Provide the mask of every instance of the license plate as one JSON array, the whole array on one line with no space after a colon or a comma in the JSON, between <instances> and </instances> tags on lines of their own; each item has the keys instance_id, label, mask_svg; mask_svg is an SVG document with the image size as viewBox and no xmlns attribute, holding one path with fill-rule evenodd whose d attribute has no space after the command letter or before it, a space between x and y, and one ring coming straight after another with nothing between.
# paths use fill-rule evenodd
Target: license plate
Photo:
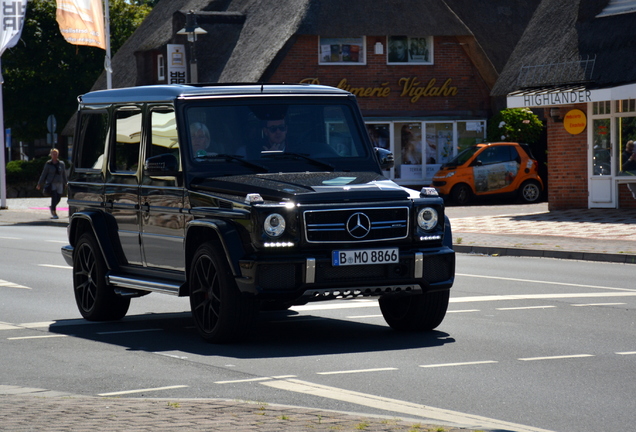
<instances>
[{"instance_id":1,"label":"license plate","mask_svg":"<svg viewBox=\"0 0 636 432\"><path fill-rule=\"evenodd\" d=\"M348 250L336 250L332 251L332 265L335 266L358 265L369 265L376 264L395 263L399 262L399 253L398 248L383 248L379 249L370 249Z\"/></svg>"}]
</instances>

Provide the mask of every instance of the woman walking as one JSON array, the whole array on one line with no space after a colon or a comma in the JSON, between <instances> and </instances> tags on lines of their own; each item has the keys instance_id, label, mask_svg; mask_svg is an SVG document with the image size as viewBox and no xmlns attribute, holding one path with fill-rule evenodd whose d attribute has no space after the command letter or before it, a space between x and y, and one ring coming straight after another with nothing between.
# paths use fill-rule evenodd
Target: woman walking
<instances>
[{"instance_id":1,"label":"woman walking","mask_svg":"<svg viewBox=\"0 0 636 432\"><path fill-rule=\"evenodd\" d=\"M52 216L51 219L57 219L59 218L56 212L56 207L60 200L67 182L67 179L64 161L59 160L59 151L53 147L50 152L51 160L47 161L45 165L36 187L39 191L44 185L44 192L51 195L51 200L50 211Z\"/></svg>"}]
</instances>

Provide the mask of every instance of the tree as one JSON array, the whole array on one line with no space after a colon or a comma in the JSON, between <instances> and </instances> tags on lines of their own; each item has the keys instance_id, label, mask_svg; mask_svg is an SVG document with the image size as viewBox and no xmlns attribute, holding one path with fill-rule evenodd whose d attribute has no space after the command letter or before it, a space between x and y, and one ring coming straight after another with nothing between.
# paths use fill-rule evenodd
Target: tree
<instances>
[{"instance_id":1,"label":"tree","mask_svg":"<svg viewBox=\"0 0 636 432\"><path fill-rule=\"evenodd\" d=\"M501 141L519 142L523 143L532 144L536 143L541 137L544 126L540 119L528 108L512 108L502 110L491 119L488 126L488 141L492 142Z\"/></svg>"},{"instance_id":2,"label":"tree","mask_svg":"<svg viewBox=\"0 0 636 432\"><path fill-rule=\"evenodd\" d=\"M25 22L20 41L15 47L5 52L2 57L4 83L3 88L4 114L5 126L12 129L12 136L15 141L29 141L46 136L46 118L53 113L58 120L58 124L63 124L70 118L77 107L77 96L90 90L104 68L105 51L99 48L68 44L60 33L56 18L56 0L32 0L28 3ZM110 0L111 40L111 56L115 53L141 23L151 9L144 1L138 1L135 5L122 0Z\"/></svg>"}]
</instances>

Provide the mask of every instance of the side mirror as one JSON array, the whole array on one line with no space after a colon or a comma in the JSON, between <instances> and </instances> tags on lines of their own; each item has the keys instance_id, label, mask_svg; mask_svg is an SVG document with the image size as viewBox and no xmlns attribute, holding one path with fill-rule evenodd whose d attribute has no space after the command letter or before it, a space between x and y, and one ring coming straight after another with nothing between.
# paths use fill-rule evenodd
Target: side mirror
<instances>
[{"instance_id":1,"label":"side mirror","mask_svg":"<svg viewBox=\"0 0 636 432\"><path fill-rule=\"evenodd\" d=\"M477 159L473 161L470 166L481 166L484 164L481 162L482 161Z\"/></svg>"},{"instance_id":2,"label":"side mirror","mask_svg":"<svg viewBox=\"0 0 636 432\"><path fill-rule=\"evenodd\" d=\"M144 169L147 176L177 176L179 168L177 158L172 154L167 153L147 158L144 165Z\"/></svg>"},{"instance_id":3,"label":"side mirror","mask_svg":"<svg viewBox=\"0 0 636 432\"><path fill-rule=\"evenodd\" d=\"M394 157L393 153L388 150L379 147L375 147L376 155L382 170L389 170L394 167Z\"/></svg>"}]
</instances>

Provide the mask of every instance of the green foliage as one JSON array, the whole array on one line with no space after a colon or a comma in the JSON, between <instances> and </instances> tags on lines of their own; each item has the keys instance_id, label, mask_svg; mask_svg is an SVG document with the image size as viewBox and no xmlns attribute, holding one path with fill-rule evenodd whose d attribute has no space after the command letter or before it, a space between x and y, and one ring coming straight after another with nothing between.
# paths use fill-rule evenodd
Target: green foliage
<instances>
[{"instance_id":1,"label":"green foliage","mask_svg":"<svg viewBox=\"0 0 636 432\"><path fill-rule=\"evenodd\" d=\"M507 141L531 144L535 143L540 139L544 126L540 119L529 109L525 108L509 108L501 111L497 114L489 121L487 134L489 142Z\"/></svg>"},{"instance_id":2,"label":"green foliage","mask_svg":"<svg viewBox=\"0 0 636 432\"><path fill-rule=\"evenodd\" d=\"M99 48L68 44L60 34L56 18L56 0L32 0L28 2L24 28L20 40L17 45L3 54L2 61L4 82L3 89L4 113L5 127L11 128L15 141L29 141L46 136L46 118L53 113L58 121L58 133L77 108L77 96L90 90L104 68L105 51ZM115 53L140 24L151 9L143 0L138 1L141 5L132 4L124 0L110 0L111 42L111 56Z\"/></svg>"},{"instance_id":3,"label":"green foliage","mask_svg":"<svg viewBox=\"0 0 636 432\"><path fill-rule=\"evenodd\" d=\"M8 162L6 166L6 179L8 184L26 182L30 182L36 184L40 176L45 164L49 159L48 157L42 157L31 161L16 160Z\"/></svg>"}]
</instances>

